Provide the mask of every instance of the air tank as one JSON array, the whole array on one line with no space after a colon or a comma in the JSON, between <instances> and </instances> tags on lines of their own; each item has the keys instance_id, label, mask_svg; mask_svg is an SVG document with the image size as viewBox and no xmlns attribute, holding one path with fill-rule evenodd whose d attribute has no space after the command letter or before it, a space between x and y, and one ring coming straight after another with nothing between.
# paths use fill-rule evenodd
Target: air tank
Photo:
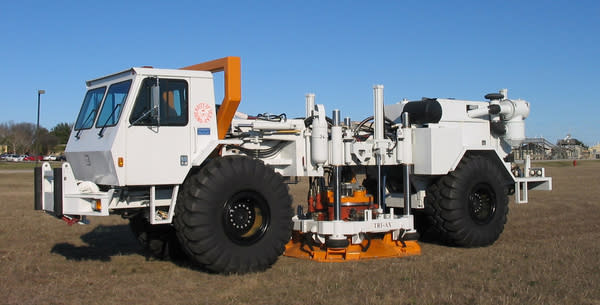
<instances>
[{"instance_id":1,"label":"air tank","mask_svg":"<svg viewBox=\"0 0 600 305\"><path fill-rule=\"evenodd\" d=\"M316 105L315 108L314 115L312 123L311 144L311 161L314 166L321 167L327 162L328 158L328 131L327 124L324 107L323 105Z\"/></svg>"}]
</instances>

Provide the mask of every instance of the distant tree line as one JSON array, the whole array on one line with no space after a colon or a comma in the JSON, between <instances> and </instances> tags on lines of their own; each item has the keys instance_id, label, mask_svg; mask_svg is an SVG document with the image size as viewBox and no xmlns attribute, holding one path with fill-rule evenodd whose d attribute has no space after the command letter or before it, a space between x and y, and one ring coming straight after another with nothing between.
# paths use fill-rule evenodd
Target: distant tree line
<instances>
[{"instance_id":1,"label":"distant tree line","mask_svg":"<svg viewBox=\"0 0 600 305\"><path fill-rule=\"evenodd\" d=\"M20 154L24 153L35 154L46 154L52 150L52 148L59 144L66 144L72 128L72 124L66 123L60 123L53 127L50 131L40 126L36 142L36 125L32 123L16 123L9 121L10 122L0 123L0 145L6 145L9 152Z\"/></svg>"}]
</instances>

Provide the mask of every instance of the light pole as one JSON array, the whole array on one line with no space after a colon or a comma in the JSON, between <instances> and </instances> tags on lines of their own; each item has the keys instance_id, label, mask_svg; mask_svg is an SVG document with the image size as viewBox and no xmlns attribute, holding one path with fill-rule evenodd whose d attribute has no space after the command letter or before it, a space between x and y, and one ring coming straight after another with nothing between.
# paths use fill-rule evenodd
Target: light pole
<instances>
[{"instance_id":1,"label":"light pole","mask_svg":"<svg viewBox=\"0 0 600 305\"><path fill-rule=\"evenodd\" d=\"M37 119L36 132L35 141L36 151L37 155L33 157L36 159L36 164L39 163L39 157L38 155L40 154L39 149L39 128L40 108L40 98L42 94L45 94L45 90L38 90L38 98Z\"/></svg>"}]
</instances>

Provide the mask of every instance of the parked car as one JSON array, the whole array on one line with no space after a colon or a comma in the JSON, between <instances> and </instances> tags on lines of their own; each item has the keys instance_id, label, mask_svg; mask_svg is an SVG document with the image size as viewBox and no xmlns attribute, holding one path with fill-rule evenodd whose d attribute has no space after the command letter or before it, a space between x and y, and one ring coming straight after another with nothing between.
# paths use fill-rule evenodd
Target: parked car
<instances>
[{"instance_id":1,"label":"parked car","mask_svg":"<svg viewBox=\"0 0 600 305\"><path fill-rule=\"evenodd\" d=\"M6 159L4 160L9 161L17 161L17 160L19 156L19 155L14 154L10 154L4 158Z\"/></svg>"},{"instance_id":2,"label":"parked car","mask_svg":"<svg viewBox=\"0 0 600 305\"><path fill-rule=\"evenodd\" d=\"M59 156L53 155L46 155L48 156L44 156L43 159L45 161L57 161L58 157Z\"/></svg>"},{"instance_id":3,"label":"parked car","mask_svg":"<svg viewBox=\"0 0 600 305\"><path fill-rule=\"evenodd\" d=\"M14 161L14 159L18 156L13 154L8 154L5 158L4 160L9 161Z\"/></svg>"},{"instance_id":4,"label":"parked car","mask_svg":"<svg viewBox=\"0 0 600 305\"><path fill-rule=\"evenodd\" d=\"M2 153L4 154L0 154L0 160L6 160L7 157L11 155L7 153Z\"/></svg>"},{"instance_id":5,"label":"parked car","mask_svg":"<svg viewBox=\"0 0 600 305\"><path fill-rule=\"evenodd\" d=\"M12 154L5 159L8 161L10 161L17 162L25 160L23 159L29 156L25 155L22 155Z\"/></svg>"},{"instance_id":6,"label":"parked car","mask_svg":"<svg viewBox=\"0 0 600 305\"><path fill-rule=\"evenodd\" d=\"M43 156L39 155L37 156L28 156L23 159L23 161L41 161L43 160Z\"/></svg>"}]
</instances>

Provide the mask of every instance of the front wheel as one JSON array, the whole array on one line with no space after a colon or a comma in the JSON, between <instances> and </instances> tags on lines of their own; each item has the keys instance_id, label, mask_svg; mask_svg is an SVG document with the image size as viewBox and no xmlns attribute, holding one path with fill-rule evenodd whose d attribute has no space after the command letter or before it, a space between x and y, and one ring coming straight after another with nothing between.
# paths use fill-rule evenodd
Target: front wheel
<instances>
[{"instance_id":1,"label":"front wheel","mask_svg":"<svg viewBox=\"0 0 600 305\"><path fill-rule=\"evenodd\" d=\"M176 209L175 227L182 246L192 261L214 272L227 273L244 273L264 270L271 266L283 252L286 244L290 239L292 227L291 198L282 177L260 161L240 156L228 156L212 160L198 172L187 179L180 195Z\"/></svg>"},{"instance_id":2,"label":"front wheel","mask_svg":"<svg viewBox=\"0 0 600 305\"><path fill-rule=\"evenodd\" d=\"M140 213L129 219L129 225L135 237L147 253L156 258L164 260L175 259L179 259L185 257L182 251L173 226L169 224L153 225L146 219L142 213Z\"/></svg>"},{"instance_id":3,"label":"front wheel","mask_svg":"<svg viewBox=\"0 0 600 305\"><path fill-rule=\"evenodd\" d=\"M490 160L482 156L465 156L455 171L441 178L427 189L426 206L425 211L428 222L430 235L448 244L467 247L475 247L491 245L498 239L504 228L508 212L508 200L506 183L504 182L502 169Z\"/></svg>"}]
</instances>

